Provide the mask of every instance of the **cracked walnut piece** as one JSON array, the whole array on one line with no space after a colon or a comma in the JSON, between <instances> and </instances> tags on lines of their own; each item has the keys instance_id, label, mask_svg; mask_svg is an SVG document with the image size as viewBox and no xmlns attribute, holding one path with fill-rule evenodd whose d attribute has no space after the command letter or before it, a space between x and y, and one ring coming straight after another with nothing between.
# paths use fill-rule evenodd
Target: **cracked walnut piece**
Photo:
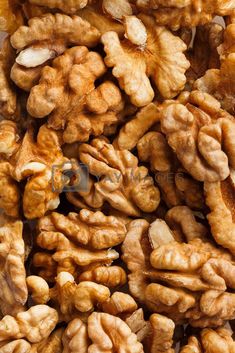
<instances>
[{"instance_id":1,"label":"cracked walnut piece","mask_svg":"<svg viewBox=\"0 0 235 353\"><path fill-rule=\"evenodd\" d=\"M120 86L130 97L131 102L135 105L139 107L145 106L153 100L154 96L154 92L149 79L150 76L164 98L170 98L176 96L184 87L186 81L185 72L189 67L189 63L186 59L183 53L186 49L186 46L180 38L175 36L165 28L156 26L153 18L143 15L139 18L132 16L125 17L126 39L122 41L119 40L117 33L111 31L103 34L101 40L104 45L104 49L106 53L105 63L109 67L113 67L112 73L118 79Z\"/></svg>"},{"instance_id":2,"label":"cracked walnut piece","mask_svg":"<svg viewBox=\"0 0 235 353\"><path fill-rule=\"evenodd\" d=\"M79 281L92 281L99 284L102 284L110 288L122 286L126 283L127 279L126 273L125 272L123 268L118 266L97 266L99 267L92 268L85 271L79 276Z\"/></svg>"},{"instance_id":3,"label":"cracked walnut piece","mask_svg":"<svg viewBox=\"0 0 235 353\"><path fill-rule=\"evenodd\" d=\"M4 316L0 323L0 341L4 341L10 339L19 339L25 337L28 341L32 343L36 343L48 337L55 327L58 321L58 315L55 309L51 308L46 305L37 305L32 307L27 311L19 313L15 317L8 315Z\"/></svg>"},{"instance_id":4,"label":"cracked walnut piece","mask_svg":"<svg viewBox=\"0 0 235 353\"><path fill-rule=\"evenodd\" d=\"M229 174L229 168L235 166L235 152L234 145L235 123L233 117L220 108L220 103L211 95L198 91L192 91L189 97L189 102L185 105L175 102L167 104L162 110L161 127L162 132L166 134L168 143L175 153L185 169L197 180L213 182L226 179Z\"/></svg>"},{"instance_id":5,"label":"cracked walnut piece","mask_svg":"<svg viewBox=\"0 0 235 353\"><path fill-rule=\"evenodd\" d=\"M52 67L47 66L43 68L42 74L39 83L31 89L27 104L28 111L33 117L40 118L49 116L49 124L55 129L60 129L65 127L67 121L74 117L82 111L85 101L86 95L95 89L94 81L105 73L106 69L101 56L95 52L91 52L85 47L73 47L57 58L53 62Z\"/></svg>"},{"instance_id":6,"label":"cracked walnut piece","mask_svg":"<svg viewBox=\"0 0 235 353\"><path fill-rule=\"evenodd\" d=\"M76 205L79 201L79 197L85 201L87 205L94 208L101 208L106 201L114 208L126 214L134 216L138 216L141 210L145 212L153 212L158 207L160 200L160 195L158 190L155 186L153 180L148 174L148 169L142 166L138 168L138 159L130 152L126 150L117 150L104 139L101 138L92 140L90 144L82 144L79 149L79 160L83 163L88 166L90 174L100 179L96 182L91 179L88 182L88 188L89 189L67 194L68 200Z\"/></svg>"},{"instance_id":7,"label":"cracked walnut piece","mask_svg":"<svg viewBox=\"0 0 235 353\"><path fill-rule=\"evenodd\" d=\"M25 255L25 244L22 236L23 228L23 223L17 219L15 221L1 215L0 224L0 276L1 280L0 295L0 304L1 312L5 315L9 314L14 315L24 309L24 304L26 303L28 294L26 282L26 273L24 265Z\"/></svg>"},{"instance_id":8,"label":"cracked walnut piece","mask_svg":"<svg viewBox=\"0 0 235 353\"><path fill-rule=\"evenodd\" d=\"M137 340L137 336L133 333L126 323L119 318L105 313L94 312L89 316L87 324L83 323L80 319L75 319L69 323L63 336L64 349L63 353L73 353L77 352L82 353L94 353L92 352L103 353L144 353L142 344Z\"/></svg>"}]
</instances>

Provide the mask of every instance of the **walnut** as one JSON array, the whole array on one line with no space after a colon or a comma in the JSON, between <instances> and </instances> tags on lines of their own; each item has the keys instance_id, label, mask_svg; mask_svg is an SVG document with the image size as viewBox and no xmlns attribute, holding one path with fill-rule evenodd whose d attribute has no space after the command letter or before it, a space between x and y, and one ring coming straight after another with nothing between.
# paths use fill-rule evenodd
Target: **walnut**
<instances>
[{"instance_id":1,"label":"walnut","mask_svg":"<svg viewBox=\"0 0 235 353\"><path fill-rule=\"evenodd\" d=\"M131 332L131 331L127 324L119 318L105 313L94 312L89 316L87 324L83 323L80 319L75 319L71 321L67 327L63 336L64 353L74 353L78 351L80 353L95 352L107 352L114 353L115 351L118 353L122 352L125 353L144 353L142 345L138 342L135 334Z\"/></svg>"},{"instance_id":2,"label":"walnut","mask_svg":"<svg viewBox=\"0 0 235 353\"><path fill-rule=\"evenodd\" d=\"M110 16L108 16L104 13L103 12L102 5L101 1L92 1L92 3L84 8L78 11L77 12L77 16L78 15L82 18L87 21L93 26L97 28L101 34L103 34L109 31L115 31L121 39L124 35L125 30L123 24L121 21L117 21L113 20ZM115 9L115 13L117 13L116 8L110 8L109 6L109 10L114 11ZM120 2L116 2L116 3L117 8ZM118 11L119 17L121 12Z\"/></svg>"},{"instance_id":3,"label":"walnut","mask_svg":"<svg viewBox=\"0 0 235 353\"><path fill-rule=\"evenodd\" d=\"M144 317L144 313L142 308L139 309L135 311L125 319L125 321L128 325L133 333L135 333L139 342L143 342L145 339L145 338L149 336L149 332L151 329L151 327L149 321L145 321Z\"/></svg>"},{"instance_id":4,"label":"walnut","mask_svg":"<svg viewBox=\"0 0 235 353\"><path fill-rule=\"evenodd\" d=\"M8 158L15 154L20 146L19 142L20 138L18 128L15 122L13 122L9 120L2 120L0 123L0 155L5 157Z\"/></svg>"},{"instance_id":5,"label":"walnut","mask_svg":"<svg viewBox=\"0 0 235 353\"><path fill-rule=\"evenodd\" d=\"M55 286L49 290L49 287L45 281L36 276L32 276L28 277L27 281L30 285L29 289L32 293L32 298L35 298L38 304L47 303L50 299L54 303L59 307L62 314L67 315L74 315L74 311L84 312L88 312L94 309L95 305L104 303L108 300L110 296L110 292L108 288L102 285L92 282L88 281L84 281L78 284L75 283L74 278L70 273L66 272L60 272L57 277Z\"/></svg>"},{"instance_id":6,"label":"walnut","mask_svg":"<svg viewBox=\"0 0 235 353\"><path fill-rule=\"evenodd\" d=\"M232 332L228 329L224 327L220 327L222 328L214 329L206 328L201 331L199 337L193 336L189 337L187 345L183 346L180 350L180 353L189 353L193 352L198 353L210 352L214 352L224 350L222 351L233 352L235 345L234 341L232 337Z\"/></svg>"},{"instance_id":7,"label":"walnut","mask_svg":"<svg viewBox=\"0 0 235 353\"><path fill-rule=\"evenodd\" d=\"M47 338L38 343L34 343L32 346L30 353L62 353L63 350L62 339L63 334L64 330L63 328L59 328L57 329L51 333L51 335Z\"/></svg>"},{"instance_id":8,"label":"walnut","mask_svg":"<svg viewBox=\"0 0 235 353\"><path fill-rule=\"evenodd\" d=\"M138 141L137 145L138 155L141 161L150 163L151 169L153 171L161 171L163 172L171 170L172 153L163 134L158 132L152 131L146 134Z\"/></svg>"},{"instance_id":9,"label":"walnut","mask_svg":"<svg viewBox=\"0 0 235 353\"><path fill-rule=\"evenodd\" d=\"M135 334L131 332L131 331L127 324L119 318L105 313L101 313L93 312L88 319L88 335L92 342L91 346L89 348L90 351L104 352L108 350L113 353L116 351L119 353L121 352L126 353L144 353L142 344L138 342Z\"/></svg>"},{"instance_id":10,"label":"walnut","mask_svg":"<svg viewBox=\"0 0 235 353\"><path fill-rule=\"evenodd\" d=\"M11 339L15 339L26 338L29 342L36 343L48 337L52 331L55 327L58 321L58 315L55 309L51 308L46 305L38 305L32 307L27 311L18 314L14 317L9 315L4 316L0 323L0 341Z\"/></svg>"},{"instance_id":11,"label":"walnut","mask_svg":"<svg viewBox=\"0 0 235 353\"><path fill-rule=\"evenodd\" d=\"M235 60L235 49L233 44L235 37L235 24L231 24L226 27L224 34L224 42L217 48L220 54L221 60L221 65L219 69L212 69L207 71L204 76L198 79L194 84L194 88L207 93L214 95L221 103L222 108L226 110L232 114L234 114L235 110L234 91L234 80L235 80L233 72L234 72Z\"/></svg>"},{"instance_id":12,"label":"walnut","mask_svg":"<svg viewBox=\"0 0 235 353\"><path fill-rule=\"evenodd\" d=\"M45 125L41 126L37 135L37 141L34 141L33 135L33 131L29 129L25 135L19 150L17 152L16 157L16 163L14 167L14 177L18 182L29 177L25 186L23 198L23 203L24 215L29 219L41 217L49 210L56 209L60 201L59 198L59 194L65 185L62 176L63 169L71 166L66 164L67 160L63 155L60 147L61 143L60 135Z\"/></svg>"},{"instance_id":13,"label":"walnut","mask_svg":"<svg viewBox=\"0 0 235 353\"><path fill-rule=\"evenodd\" d=\"M87 353L88 351L89 341L87 329L87 325L80 320L79 318L75 318L74 320L70 321L64 333L63 338L63 343L64 349L63 353L77 353L75 352L83 353Z\"/></svg>"},{"instance_id":14,"label":"walnut","mask_svg":"<svg viewBox=\"0 0 235 353\"><path fill-rule=\"evenodd\" d=\"M47 253L35 253L33 256L33 264L37 271L37 273L40 277L50 283L54 283L56 275L57 275L57 266L58 268L57 262L53 260L52 255ZM75 271L74 266L71 266L72 267L72 271ZM71 261L69 261L70 266L71 264ZM68 263L67 266L68 268ZM30 283L29 286L31 285ZM46 294L47 296L47 291Z\"/></svg>"},{"instance_id":15,"label":"walnut","mask_svg":"<svg viewBox=\"0 0 235 353\"><path fill-rule=\"evenodd\" d=\"M233 254L235 254L235 242L234 209L233 205L234 195L234 187L233 176L234 172L223 182L205 183L204 186L205 193L207 206L210 208L210 212L207 217L210 225L212 234L216 242L229 250Z\"/></svg>"},{"instance_id":16,"label":"walnut","mask_svg":"<svg viewBox=\"0 0 235 353\"><path fill-rule=\"evenodd\" d=\"M114 208L128 215L138 216L141 210L145 212L153 212L158 207L160 199L159 191L154 185L152 178L148 174L146 167L138 167L138 160L133 154L126 150L116 150L111 144L100 138L92 140L90 144L82 144L79 149L79 158L81 162L88 166L90 174L98 178L97 183L91 179L87 182L87 189L68 194L68 199L76 205L76 199L79 203L79 196L83 198L86 203L89 207L97 208L102 207L105 201L106 201Z\"/></svg>"},{"instance_id":17,"label":"walnut","mask_svg":"<svg viewBox=\"0 0 235 353\"><path fill-rule=\"evenodd\" d=\"M233 141L234 122L231 116L220 108L220 103L214 98L208 94L197 91L193 91L190 95L188 104L184 105L176 102L168 104L162 111L161 127L162 131L166 134L168 143L175 152L183 166L196 180L214 182L212 181L224 180L229 174L229 166L233 167Z\"/></svg>"},{"instance_id":18,"label":"walnut","mask_svg":"<svg viewBox=\"0 0 235 353\"><path fill-rule=\"evenodd\" d=\"M86 6L88 2L88 0L70 0L65 2L62 0L29 0L30 3L35 5L44 6L45 6L52 9L56 8L64 12L65 13L72 14L76 12L78 10Z\"/></svg>"},{"instance_id":19,"label":"walnut","mask_svg":"<svg viewBox=\"0 0 235 353\"><path fill-rule=\"evenodd\" d=\"M127 281L127 277L125 272L123 268L118 266L109 266L111 267L103 266L99 266L92 269L83 272L79 277L79 281L92 281L97 283L102 284L110 288L124 285Z\"/></svg>"},{"instance_id":20,"label":"walnut","mask_svg":"<svg viewBox=\"0 0 235 353\"><path fill-rule=\"evenodd\" d=\"M17 27L23 23L23 18L21 8L19 1L15 0L11 1L5 0L1 0L0 5L0 31L5 31L9 33L12 33Z\"/></svg>"},{"instance_id":21,"label":"walnut","mask_svg":"<svg viewBox=\"0 0 235 353\"><path fill-rule=\"evenodd\" d=\"M23 223L17 219L15 221L1 215L0 224L0 236L1 248L0 255L1 259L0 274L1 279L0 304L1 311L4 315L13 314L13 315L23 310L26 302L28 294L26 282L26 273L24 265L25 253L25 244L22 236L23 228Z\"/></svg>"},{"instance_id":22,"label":"walnut","mask_svg":"<svg viewBox=\"0 0 235 353\"><path fill-rule=\"evenodd\" d=\"M148 284L147 277L143 272L149 268L149 258L151 249L147 235L147 232L149 227L149 223L143 219L139 219L131 222L128 227L128 231L125 239L122 246L122 259L126 264L129 271L131 272L128 276L128 282L130 293L141 302L145 302L145 290Z\"/></svg>"},{"instance_id":23,"label":"walnut","mask_svg":"<svg viewBox=\"0 0 235 353\"><path fill-rule=\"evenodd\" d=\"M103 0L102 3L102 7L104 12L111 16L113 18L117 20L121 20L125 17L123 16L129 16L133 14L132 8L128 0L122 0L117 2L116 0Z\"/></svg>"},{"instance_id":24,"label":"walnut","mask_svg":"<svg viewBox=\"0 0 235 353\"><path fill-rule=\"evenodd\" d=\"M38 118L42 118L49 115L49 125L57 129L64 128L67 120L70 120L82 111L85 101L86 95L94 89L94 81L103 74L106 70L101 56L97 53L88 51L87 47L73 47L57 58L53 62L53 67L46 66L43 70L39 84L33 87L31 90L27 104L27 109L31 115Z\"/></svg>"},{"instance_id":25,"label":"walnut","mask_svg":"<svg viewBox=\"0 0 235 353\"><path fill-rule=\"evenodd\" d=\"M163 352L168 353L173 353L175 349L171 348L173 344L173 337L175 326L174 322L170 319L161 315L157 314L152 314L149 319L151 326L152 331L151 344L150 353L159 353Z\"/></svg>"},{"instance_id":26,"label":"walnut","mask_svg":"<svg viewBox=\"0 0 235 353\"><path fill-rule=\"evenodd\" d=\"M102 310L105 312L115 316L121 316L125 314L130 314L134 312L137 308L137 304L133 298L128 294L120 292L114 292L110 298L105 302L102 305Z\"/></svg>"},{"instance_id":27,"label":"walnut","mask_svg":"<svg viewBox=\"0 0 235 353\"><path fill-rule=\"evenodd\" d=\"M11 70L11 79L21 88L28 91L39 82L44 66L52 59L61 54L72 45L84 45L89 47L93 47L98 43L100 35L98 30L86 21L77 16L69 16L62 14L46 14L29 20L28 26L21 26L11 37L11 41L12 45L19 53Z\"/></svg>"},{"instance_id":28,"label":"walnut","mask_svg":"<svg viewBox=\"0 0 235 353\"><path fill-rule=\"evenodd\" d=\"M154 96L154 91L149 80L150 76L164 98L170 98L176 96L184 87L186 80L184 73L188 69L189 64L183 53L186 49L186 46L182 40L174 35L165 28L156 26L154 20L150 17L143 15L139 19L134 16L129 16L125 17L125 24L127 40L123 41L119 40L117 33L111 31L103 34L101 40L104 45L104 49L106 53L105 63L109 67L113 67L113 74L118 80L120 85L130 97L132 103L138 107L145 106L153 100Z\"/></svg>"},{"instance_id":29,"label":"walnut","mask_svg":"<svg viewBox=\"0 0 235 353\"><path fill-rule=\"evenodd\" d=\"M138 142L149 129L156 123L160 120L159 111L156 104L151 103L141 109L140 109L134 118L125 124L120 130L118 135L115 140L114 145L120 149L124 149L131 150L136 146Z\"/></svg>"},{"instance_id":30,"label":"walnut","mask_svg":"<svg viewBox=\"0 0 235 353\"><path fill-rule=\"evenodd\" d=\"M0 343L0 352L3 353L32 353L31 348L31 344L25 340L23 339L15 339L17 340L8 341Z\"/></svg>"},{"instance_id":31,"label":"walnut","mask_svg":"<svg viewBox=\"0 0 235 353\"><path fill-rule=\"evenodd\" d=\"M223 39L223 33L224 31L222 26L216 23L210 23L203 26L197 27L192 49L190 49L186 56L190 62L191 66L187 72L186 75L191 86L195 80L203 76L208 69L216 69L220 67L219 55L217 51L217 47L222 43Z\"/></svg>"},{"instance_id":32,"label":"walnut","mask_svg":"<svg viewBox=\"0 0 235 353\"><path fill-rule=\"evenodd\" d=\"M19 212L20 192L17 184L14 180L13 177L14 167L7 161L0 161L0 188L1 192L0 203L0 208L4 211L6 215L14 217L18 218L17 217L19 216Z\"/></svg>"},{"instance_id":33,"label":"walnut","mask_svg":"<svg viewBox=\"0 0 235 353\"><path fill-rule=\"evenodd\" d=\"M1 86L0 93L0 113L4 118L14 120L18 120L20 108L17 99L16 89L10 79L10 74L11 68L15 60L16 55L13 48L11 46L10 41L8 36L3 42L0 54L0 88Z\"/></svg>"},{"instance_id":34,"label":"walnut","mask_svg":"<svg viewBox=\"0 0 235 353\"><path fill-rule=\"evenodd\" d=\"M170 2L161 2L160 6L155 10L151 10L151 12L154 16L158 25L169 26L172 30L176 30L182 27L194 27L199 25L203 25L207 23L212 21L213 17L217 15L219 16L230 15L234 9L234 5L233 1L229 0L223 1L212 1L214 0L200 1L196 2L192 0L183 2L174 1L169 7L168 4ZM154 9L154 1L150 6ZM148 0L143 3L149 4Z\"/></svg>"},{"instance_id":35,"label":"walnut","mask_svg":"<svg viewBox=\"0 0 235 353\"><path fill-rule=\"evenodd\" d=\"M110 81L106 81L86 95L84 103L83 110L76 115L73 114L69 116L67 122L63 135L64 142L71 143L78 141L84 142L89 140L90 135L98 136L105 132L107 128L111 127L111 128L119 123L119 114L121 114L124 107L124 102L120 90L115 84ZM54 127L53 121L48 124L53 127Z\"/></svg>"},{"instance_id":36,"label":"walnut","mask_svg":"<svg viewBox=\"0 0 235 353\"><path fill-rule=\"evenodd\" d=\"M108 248L116 245L120 243L124 240L126 232L125 225L113 216L106 217L100 212L94 213L88 210L82 210L79 214L71 213L66 217L58 213L53 213L40 219L38 224L39 232L37 239L37 243L41 248L49 250L55 250L51 260L46 257L44 253L38 253L34 259L38 267L48 268L48 261L54 260L57 264L57 272L66 271L75 275L77 271L77 266L83 267L92 264L100 265L103 264L109 264L119 256L117 252ZM54 261L50 265L53 272Z\"/></svg>"},{"instance_id":37,"label":"walnut","mask_svg":"<svg viewBox=\"0 0 235 353\"><path fill-rule=\"evenodd\" d=\"M198 238L204 239L208 233L208 229L202 224L197 221L193 213L189 207L185 206L177 206L169 210L166 215L166 221L173 231L176 239L182 241L184 238L188 241Z\"/></svg>"}]
</instances>

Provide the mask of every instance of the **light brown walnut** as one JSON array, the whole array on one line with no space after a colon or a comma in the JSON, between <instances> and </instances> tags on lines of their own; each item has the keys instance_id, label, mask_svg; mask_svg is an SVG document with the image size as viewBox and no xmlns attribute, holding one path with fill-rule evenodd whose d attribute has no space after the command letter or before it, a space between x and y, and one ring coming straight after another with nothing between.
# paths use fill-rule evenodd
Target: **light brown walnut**
<instances>
[{"instance_id":1,"label":"light brown walnut","mask_svg":"<svg viewBox=\"0 0 235 353\"><path fill-rule=\"evenodd\" d=\"M27 311L18 314L14 317L9 315L4 316L0 323L0 341L4 341L10 339L15 339L26 338L29 342L33 343L37 343L44 339L48 337L55 327L58 321L58 315L55 309L51 308L46 305L38 305L32 307Z\"/></svg>"},{"instance_id":2,"label":"light brown walnut","mask_svg":"<svg viewBox=\"0 0 235 353\"><path fill-rule=\"evenodd\" d=\"M100 35L98 30L86 21L77 16L68 16L64 14L46 14L29 20L28 25L19 27L15 33L11 37L11 42L14 48L17 49L18 54L14 64L11 70L11 78L17 86L29 92L34 85L38 84L44 66L50 63L52 59L62 54L68 48L72 45L84 45L88 47L93 47L98 43Z\"/></svg>"},{"instance_id":3,"label":"light brown walnut","mask_svg":"<svg viewBox=\"0 0 235 353\"><path fill-rule=\"evenodd\" d=\"M141 108L136 115L121 128L115 140L114 145L118 147L118 148L122 150L124 149L131 150L136 147L137 143L152 126L160 120L159 112L160 112L155 103L150 103L145 107Z\"/></svg>"},{"instance_id":4,"label":"light brown walnut","mask_svg":"<svg viewBox=\"0 0 235 353\"><path fill-rule=\"evenodd\" d=\"M82 111L86 98L87 94L91 92L95 88L94 84L95 80L105 73L106 69L101 56L95 52L91 52L85 47L73 47L57 58L53 62L52 67L48 66L44 67L42 73L39 83L31 89L27 104L28 111L34 118L42 118L48 116L50 126L56 129L60 129L65 127L68 120L72 120L78 114Z\"/></svg>"},{"instance_id":5,"label":"light brown walnut","mask_svg":"<svg viewBox=\"0 0 235 353\"><path fill-rule=\"evenodd\" d=\"M35 5L44 6L45 6L52 9L58 9L65 13L71 14L76 13L76 11L86 6L88 2L88 0L69 0L65 2L62 0L29 0L30 3Z\"/></svg>"},{"instance_id":6,"label":"light brown walnut","mask_svg":"<svg viewBox=\"0 0 235 353\"><path fill-rule=\"evenodd\" d=\"M226 352L230 353L234 352L235 347L235 343L232 337L232 333L229 329L225 327L221 327L216 329L206 328L202 330L198 336L190 336L188 339L188 344L180 348L180 353L204 353L209 352L213 353L220 352Z\"/></svg>"},{"instance_id":7,"label":"light brown walnut","mask_svg":"<svg viewBox=\"0 0 235 353\"><path fill-rule=\"evenodd\" d=\"M78 311L83 313L92 311L96 305L104 303L108 300L110 296L110 292L108 288L102 285L93 282L87 281L80 282L78 285L74 280L74 277L70 273L66 272L60 272L56 278L56 282L55 286L49 289L49 287L46 282L46 281L36 276L31 276L27 278L27 281L30 285L29 289L32 293L32 298L35 298L38 304L47 303L50 299L52 303L53 303L59 308L61 313L67 317L73 315L74 317L74 313Z\"/></svg>"},{"instance_id":8,"label":"light brown walnut","mask_svg":"<svg viewBox=\"0 0 235 353\"><path fill-rule=\"evenodd\" d=\"M3 315L14 315L24 310L24 305L27 300L28 292L26 282L26 272L24 264L25 256L25 246L22 233L23 233L23 223L19 220L13 220L2 215L1 214L0 225L0 259L1 257L0 266L0 276L1 280L0 295L0 308Z\"/></svg>"},{"instance_id":9,"label":"light brown walnut","mask_svg":"<svg viewBox=\"0 0 235 353\"><path fill-rule=\"evenodd\" d=\"M176 96L184 87L186 81L185 72L189 68L189 63L186 59L183 53L186 49L186 46L180 38L175 36L165 28L156 26L154 19L148 16L142 15L138 17L132 16L125 16L125 28L127 40L120 41L116 32L110 31L102 35L102 41L106 55L105 62L107 66L113 68L112 73L118 80L121 88L125 90L126 94L129 95L132 103L139 107L145 106L153 100L154 96L154 91L149 79L150 76L164 98L170 98Z\"/></svg>"},{"instance_id":10,"label":"light brown walnut","mask_svg":"<svg viewBox=\"0 0 235 353\"><path fill-rule=\"evenodd\" d=\"M106 313L116 316L122 316L124 315L133 313L138 307L136 302L135 301L129 294L116 291L112 295L107 301L102 304L102 310Z\"/></svg>"},{"instance_id":11,"label":"light brown walnut","mask_svg":"<svg viewBox=\"0 0 235 353\"><path fill-rule=\"evenodd\" d=\"M54 330L49 337L41 341L42 342L32 344L31 350L30 353L62 353L63 350L62 337L64 330L63 328L59 328L55 330Z\"/></svg>"},{"instance_id":12,"label":"light brown walnut","mask_svg":"<svg viewBox=\"0 0 235 353\"><path fill-rule=\"evenodd\" d=\"M98 178L97 182L90 178L87 182L87 189L68 194L69 201L75 204L80 204L79 198L90 207L95 208L101 208L106 200L113 208L131 216L138 216L140 211L149 212L155 211L159 204L160 200L159 190L155 186L153 180L148 174L147 168L138 166L138 159L130 152L126 150L119 150L102 138L92 140L90 144L82 144L79 149L79 160L84 164L88 166L90 174Z\"/></svg>"},{"instance_id":13,"label":"light brown walnut","mask_svg":"<svg viewBox=\"0 0 235 353\"><path fill-rule=\"evenodd\" d=\"M110 81L106 81L86 95L80 113L69 115L63 135L63 139L65 143L73 143L77 141L84 142L89 140L90 135L97 136L101 135L103 133L105 134L108 129L111 129L116 127L121 119L124 112L124 101L118 87ZM49 122L49 126L56 127L53 122Z\"/></svg>"},{"instance_id":14,"label":"light brown walnut","mask_svg":"<svg viewBox=\"0 0 235 353\"><path fill-rule=\"evenodd\" d=\"M210 208L210 212L207 216L211 229L212 234L216 242L229 250L233 254L235 254L235 236L234 213L234 173L233 170L231 174L224 182L205 183L204 186L206 201L207 206Z\"/></svg>"},{"instance_id":15,"label":"light brown walnut","mask_svg":"<svg viewBox=\"0 0 235 353\"><path fill-rule=\"evenodd\" d=\"M110 288L115 287L121 286L125 284L127 280L127 277L125 272L123 268L118 266L99 266L92 269L83 272L79 277L79 281L92 281L97 283L102 284Z\"/></svg>"},{"instance_id":16,"label":"light brown walnut","mask_svg":"<svg viewBox=\"0 0 235 353\"><path fill-rule=\"evenodd\" d=\"M125 29L123 23L120 21L113 20L112 17L108 16L103 12L102 5L102 1L91 1L93 2L81 10L77 11L77 15L87 21L93 26L97 28L101 34L103 34L109 31L115 31L121 39L124 35ZM118 6L119 2L116 2L118 8ZM111 8L112 13L113 12L113 8Z\"/></svg>"},{"instance_id":17,"label":"light brown walnut","mask_svg":"<svg viewBox=\"0 0 235 353\"><path fill-rule=\"evenodd\" d=\"M213 97L206 93L194 91L190 94L189 101L185 106L176 102L168 105L162 110L161 129L166 135L169 144L176 154L183 166L196 180L214 182L212 181L224 180L229 174L229 166L233 167L234 159L233 137L235 124L231 116L220 108L220 103Z\"/></svg>"},{"instance_id":18,"label":"light brown walnut","mask_svg":"<svg viewBox=\"0 0 235 353\"><path fill-rule=\"evenodd\" d=\"M49 210L56 209L60 202L58 194L62 191L65 182L62 177L63 169L66 168L70 168L70 164L67 164L68 159L64 157L61 148L61 141L60 134L47 127L47 125L42 125L39 130L35 141L32 128L27 130L20 147L15 157L16 161L13 173L14 178L19 182L27 178L27 182L24 189L23 200L23 205L24 215L29 219L41 217Z\"/></svg>"},{"instance_id":19,"label":"light brown walnut","mask_svg":"<svg viewBox=\"0 0 235 353\"><path fill-rule=\"evenodd\" d=\"M95 352L100 353L115 353L113 352L122 353L144 353L143 347L141 343L137 341L136 335L132 332L126 323L119 318L105 313L94 312L89 316L87 324L83 323L80 319L75 319L71 321L67 327L63 336L63 340L64 348L63 353L75 353L79 351L79 353Z\"/></svg>"},{"instance_id":20,"label":"light brown walnut","mask_svg":"<svg viewBox=\"0 0 235 353\"><path fill-rule=\"evenodd\" d=\"M3 353L32 353L32 348L30 343L23 339L18 339L14 340L3 342L0 343L0 352Z\"/></svg>"},{"instance_id":21,"label":"light brown walnut","mask_svg":"<svg viewBox=\"0 0 235 353\"><path fill-rule=\"evenodd\" d=\"M232 0L221 1L205 0L195 1L193 0L176 2L176 1L171 2L167 1L167 3L161 1L159 5L159 1L156 8L155 1L151 2L143 0L139 0L139 4L143 3L148 7L150 3L151 12L154 16L158 25L169 26L173 30L177 30L181 27L193 27L211 22L214 16L223 16L232 14L235 6Z\"/></svg>"},{"instance_id":22,"label":"light brown walnut","mask_svg":"<svg viewBox=\"0 0 235 353\"><path fill-rule=\"evenodd\" d=\"M93 265L99 266L103 264L111 264L113 260L117 259L119 255L116 251L108 248L121 243L125 239L126 229L123 223L113 216L105 216L100 212L94 212L87 210L82 210L79 214L71 213L66 217L58 213L52 213L48 216L41 218L38 224L39 233L37 237L37 244L43 249L50 250L54 250L54 253L50 255L45 253L38 253L34 255L34 261L36 266L45 269L39 275L46 274L49 269L49 278L52 273L64 271L69 272L74 275L79 275L78 270L78 266L85 270L84 266Z\"/></svg>"}]
</instances>

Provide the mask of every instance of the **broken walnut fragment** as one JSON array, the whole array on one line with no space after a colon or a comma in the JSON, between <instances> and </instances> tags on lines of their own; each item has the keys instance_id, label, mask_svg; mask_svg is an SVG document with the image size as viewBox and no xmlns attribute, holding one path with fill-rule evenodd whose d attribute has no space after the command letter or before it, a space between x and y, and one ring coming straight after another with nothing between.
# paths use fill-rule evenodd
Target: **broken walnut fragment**
<instances>
[{"instance_id":1,"label":"broken walnut fragment","mask_svg":"<svg viewBox=\"0 0 235 353\"><path fill-rule=\"evenodd\" d=\"M52 9L58 9L65 13L70 14L76 13L76 11L86 6L88 2L88 0L67 0L66 2L62 0L29 0L30 3L35 5L44 6L45 6Z\"/></svg>"}]
</instances>

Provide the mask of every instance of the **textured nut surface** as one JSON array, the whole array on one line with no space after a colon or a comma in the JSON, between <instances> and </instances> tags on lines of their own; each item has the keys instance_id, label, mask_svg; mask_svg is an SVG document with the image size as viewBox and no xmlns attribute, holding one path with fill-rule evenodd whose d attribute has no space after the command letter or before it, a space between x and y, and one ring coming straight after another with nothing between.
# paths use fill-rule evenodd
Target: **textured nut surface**
<instances>
[{"instance_id":1,"label":"textured nut surface","mask_svg":"<svg viewBox=\"0 0 235 353\"><path fill-rule=\"evenodd\" d=\"M114 32L108 32L102 35L102 42L104 45L104 49L107 55L105 61L108 66L113 68L113 74L118 80L120 85L130 97L132 103L139 107L146 105L152 101L154 96L154 92L148 77L152 78L164 98L169 98L173 97L182 90L186 81L184 74L189 65L183 53L187 48L181 39L172 35L165 27L157 27L151 17L142 15L140 19L142 20L146 28L147 36L145 43L141 44L141 49L134 45L139 42L137 36L142 38L145 33L138 33L145 30L139 19L125 23L127 27L126 32L128 38L127 42L119 40L118 35ZM174 56L171 55L174 51Z\"/></svg>"},{"instance_id":2,"label":"textured nut surface","mask_svg":"<svg viewBox=\"0 0 235 353\"><path fill-rule=\"evenodd\" d=\"M233 146L234 123L230 115L220 109L220 105L218 101L210 95L197 91L193 91L190 96L191 103L185 106L178 103L174 103L169 105L163 110L161 124L162 131L166 134L167 138L169 144L176 154L183 166L196 180L214 182L212 181L223 180L229 175L229 166L233 167L233 155L234 151Z\"/></svg>"},{"instance_id":3,"label":"textured nut surface","mask_svg":"<svg viewBox=\"0 0 235 353\"><path fill-rule=\"evenodd\" d=\"M25 246L22 235L23 229L23 223L18 220L11 220L1 215L0 224L0 243L1 241L0 254L1 261L0 270L1 283L0 290L1 295L0 304L1 310L4 315L11 314L9 315L14 315L23 310L23 307L27 300L28 290L27 292L26 277L26 273L24 265L25 253Z\"/></svg>"},{"instance_id":4,"label":"textured nut surface","mask_svg":"<svg viewBox=\"0 0 235 353\"><path fill-rule=\"evenodd\" d=\"M45 6L49 8L54 8L62 10L65 13L69 13L67 14L74 13L78 10L86 6L88 1L86 0L70 0L65 2L62 0L30 0L30 3L36 5Z\"/></svg>"},{"instance_id":5,"label":"textured nut surface","mask_svg":"<svg viewBox=\"0 0 235 353\"><path fill-rule=\"evenodd\" d=\"M0 342L8 339L21 338L25 337L29 342L35 343L39 342L45 338L47 338L55 327L58 321L58 315L55 309L50 308L49 306L43 305L39 305L32 307L27 311L17 314L15 318L9 315L4 316L0 323Z\"/></svg>"},{"instance_id":6,"label":"textured nut surface","mask_svg":"<svg viewBox=\"0 0 235 353\"><path fill-rule=\"evenodd\" d=\"M90 174L98 178L97 183L90 179L87 191L82 191L77 193L77 198L81 195L88 206L95 208L102 207L105 201L109 203L114 208L126 214L135 216L139 215L140 211L148 212L152 212L158 207L160 199L160 195L158 190L155 186L153 180L148 174L147 168L143 167L138 167L138 160L133 154L126 150L118 150L103 139L93 139L90 144L82 144L79 149L79 158L81 162L88 166ZM69 195L69 200L76 204L76 192Z\"/></svg>"},{"instance_id":7,"label":"textured nut surface","mask_svg":"<svg viewBox=\"0 0 235 353\"><path fill-rule=\"evenodd\" d=\"M87 94L95 88L94 84L95 80L103 74L106 70L101 56L95 52L89 52L86 47L73 47L57 58L53 62L52 67L47 66L43 68L42 74L38 85L35 86L31 89L27 104L28 113L37 118L42 118L49 115L49 122L51 127L58 129L65 127L66 121L73 118L77 114L81 112Z\"/></svg>"}]
</instances>

